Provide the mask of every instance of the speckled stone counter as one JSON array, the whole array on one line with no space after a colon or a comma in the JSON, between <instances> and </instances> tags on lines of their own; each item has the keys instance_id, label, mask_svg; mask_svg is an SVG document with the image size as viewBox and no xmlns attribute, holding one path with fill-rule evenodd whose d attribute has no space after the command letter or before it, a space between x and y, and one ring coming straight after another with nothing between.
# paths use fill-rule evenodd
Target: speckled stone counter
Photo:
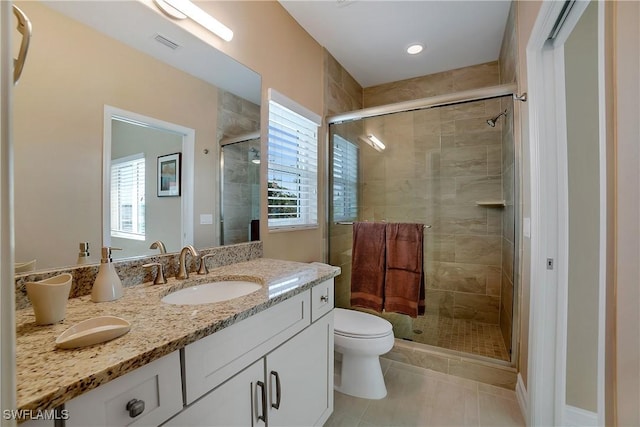
<instances>
[{"instance_id":1,"label":"speckled stone counter","mask_svg":"<svg viewBox=\"0 0 640 427\"><path fill-rule=\"evenodd\" d=\"M17 409L51 409L83 393L261 311L340 274L340 268L318 263L304 263L260 258L214 269L206 276L191 274L189 279L182 281L171 279L164 285L143 284L126 288L123 298L113 302L93 303L88 295L68 300L66 317L63 322L48 326L36 326L33 311L30 307L16 311L17 337ZM163 296L180 288L213 281L230 279L254 281L263 285L261 289L246 296L219 303L186 306L165 304L160 301ZM78 349L62 350L55 347L55 339L69 327L83 320L102 315L111 315L123 318L131 323L131 329L127 334L108 342Z\"/></svg>"}]
</instances>

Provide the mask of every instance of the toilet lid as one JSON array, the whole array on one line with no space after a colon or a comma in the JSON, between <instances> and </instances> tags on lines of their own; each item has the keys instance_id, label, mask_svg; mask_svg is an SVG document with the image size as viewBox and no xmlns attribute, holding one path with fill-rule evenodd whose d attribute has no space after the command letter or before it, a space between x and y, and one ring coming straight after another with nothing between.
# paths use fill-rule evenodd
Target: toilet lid
<instances>
[{"instance_id":1,"label":"toilet lid","mask_svg":"<svg viewBox=\"0 0 640 427\"><path fill-rule=\"evenodd\" d=\"M392 326L390 322L374 315L358 311L336 308L334 311L334 330L336 334L349 337L362 338L376 338L388 335L392 332Z\"/></svg>"}]
</instances>

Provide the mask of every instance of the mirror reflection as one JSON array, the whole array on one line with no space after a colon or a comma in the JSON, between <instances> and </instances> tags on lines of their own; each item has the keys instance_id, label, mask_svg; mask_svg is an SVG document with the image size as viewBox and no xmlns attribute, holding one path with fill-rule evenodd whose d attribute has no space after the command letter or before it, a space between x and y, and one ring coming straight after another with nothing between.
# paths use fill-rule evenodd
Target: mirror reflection
<instances>
[{"instance_id":1,"label":"mirror reflection","mask_svg":"<svg viewBox=\"0 0 640 427\"><path fill-rule=\"evenodd\" d=\"M222 139L221 170L222 195L221 202L221 244L226 245L249 241L259 240L260 196L260 184L259 175L261 158L259 132L254 132L235 138Z\"/></svg>"},{"instance_id":2,"label":"mirror reflection","mask_svg":"<svg viewBox=\"0 0 640 427\"><path fill-rule=\"evenodd\" d=\"M72 265L77 262L80 242L89 242L90 262L99 262L100 247L105 244L128 246L126 250L113 255L122 258L158 252L148 247L157 240L164 241L168 252L176 251L186 240L198 247L208 247L220 244L220 140L259 130L260 79L258 75L172 23L142 2L57 2L16 2L31 19L34 29L28 64L14 93L13 125L15 170L15 260L37 270ZM192 180L182 180L183 190L192 191L191 209L184 209L182 197L156 197L157 156L184 151L179 143L151 152L139 144L147 138L159 140L166 136L159 129L146 128L151 134L140 138L127 137L121 148L114 139L112 152L105 153L106 105L194 130ZM105 187L104 172L111 169L111 158L120 160L144 153L149 170L145 172L145 206L121 206L120 218L127 229L133 229L134 215L140 232L140 218L144 218L144 240L116 241L122 238L111 234L111 209L103 210L103 206L110 206L110 187ZM132 124L113 122L113 134ZM172 40L179 46L172 50L162 40Z\"/></svg>"},{"instance_id":3,"label":"mirror reflection","mask_svg":"<svg viewBox=\"0 0 640 427\"><path fill-rule=\"evenodd\" d=\"M158 247L152 248L154 241L149 242L150 238L159 240L165 251L177 253L185 244L181 236L182 212L181 201L185 201L185 195L160 197L157 184L158 174L162 175L159 165L160 159L183 151L183 134L169 129L156 128L145 123L128 120L124 117L116 117L111 120L111 161L106 183L109 193L108 207L109 220L105 222L105 242L111 241L109 246L120 248L119 256L127 257L145 254L158 253ZM192 165L185 168L185 161L180 166L183 171L188 170ZM154 215L146 215L147 210ZM173 164L167 162L168 167Z\"/></svg>"}]
</instances>

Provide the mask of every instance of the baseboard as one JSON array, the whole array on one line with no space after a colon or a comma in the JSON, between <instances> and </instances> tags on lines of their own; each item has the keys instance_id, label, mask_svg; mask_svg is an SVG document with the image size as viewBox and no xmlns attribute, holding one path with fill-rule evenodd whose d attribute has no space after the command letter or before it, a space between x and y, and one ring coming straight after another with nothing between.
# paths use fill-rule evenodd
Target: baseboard
<instances>
[{"instance_id":1,"label":"baseboard","mask_svg":"<svg viewBox=\"0 0 640 427\"><path fill-rule=\"evenodd\" d=\"M517 376L516 391L516 395L519 406L524 420L527 426L529 421L528 412L528 393L523 381L523 378L519 372Z\"/></svg>"},{"instance_id":2,"label":"baseboard","mask_svg":"<svg viewBox=\"0 0 640 427\"><path fill-rule=\"evenodd\" d=\"M565 405L564 414L564 424L567 426L579 427L598 426L598 417L597 413L589 411L579 408L568 405Z\"/></svg>"}]
</instances>

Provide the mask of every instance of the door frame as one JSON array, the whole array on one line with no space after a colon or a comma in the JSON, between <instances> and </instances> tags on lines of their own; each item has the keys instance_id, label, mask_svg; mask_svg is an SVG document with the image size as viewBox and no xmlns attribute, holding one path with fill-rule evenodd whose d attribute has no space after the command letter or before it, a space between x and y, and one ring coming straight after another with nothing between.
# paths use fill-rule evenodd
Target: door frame
<instances>
[{"instance_id":1,"label":"door frame","mask_svg":"<svg viewBox=\"0 0 640 427\"><path fill-rule=\"evenodd\" d=\"M15 351L16 347L15 302L13 204L13 148L11 134L11 111L13 92L13 68L12 43L13 17L11 1L0 1L0 137L0 320L0 395L1 409L16 409L16 362ZM0 423L4 426L16 425L16 419L5 420L4 416Z\"/></svg>"},{"instance_id":2,"label":"door frame","mask_svg":"<svg viewBox=\"0 0 640 427\"><path fill-rule=\"evenodd\" d=\"M104 105L103 148L103 155L102 226L103 246L111 246L110 217L110 200L112 123L113 119L118 119L141 125L182 135L182 163L181 172L182 176L181 205L181 241L182 246L194 244L194 181L195 159L195 130L190 128L144 115L108 105Z\"/></svg>"},{"instance_id":3,"label":"door frame","mask_svg":"<svg viewBox=\"0 0 640 427\"><path fill-rule=\"evenodd\" d=\"M531 182L531 254L530 335L528 369L528 425L567 425L575 415L568 413L566 402L566 371L568 295L568 201L566 111L564 76L564 45L589 3L576 0L553 41L548 38L563 11L565 2L543 2L529 40L526 51L529 92L529 138ZM604 60L604 3L598 0L599 157L600 223L598 330L597 414L581 411L582 421L604 425L604 347L606 268L606 118ZM554 265L550 270L546 263L551 259Z\"/></svg>"}]
</instances>

